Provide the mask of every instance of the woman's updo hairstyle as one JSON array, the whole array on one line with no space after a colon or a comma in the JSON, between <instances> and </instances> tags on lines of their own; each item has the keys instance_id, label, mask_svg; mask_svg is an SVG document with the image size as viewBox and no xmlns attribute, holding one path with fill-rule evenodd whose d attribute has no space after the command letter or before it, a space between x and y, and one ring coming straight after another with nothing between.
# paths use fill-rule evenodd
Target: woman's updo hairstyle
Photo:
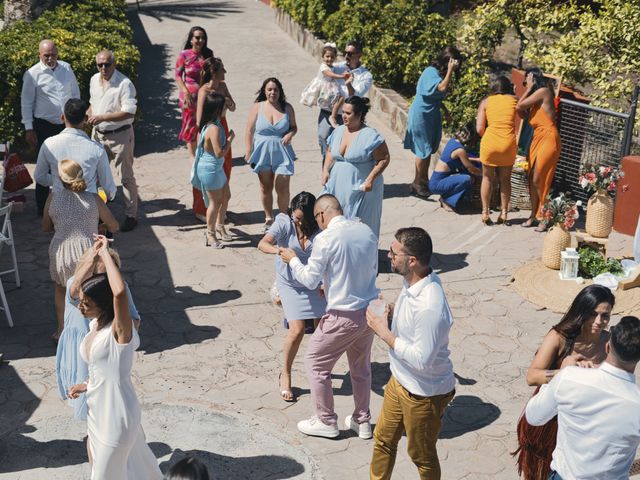
<instances>
[{"instance_id":1,"label":"woman's updo hairstyle","mask_svg":"<svg viewBox=\"0 0 640 480\"><path fill-rule=\"evenodd\" d=\"M503 76L498 76L495 80L491 85L490 90L490 94L493 95L502 94L511 95L514 93L513 86L511 82L507 77Z\"/></svg>"},{"instance_id":2,"label":"woman's updo hairstyle","mask_svg":"<svg viewBox=\"0 0 640 480\"><path fill-rule=\"evenodd\" d=\"M361 97L354 95L349 97L345 100L345 104L350 104L353 108L353 112L359 117L361 122L365 123L366 114L367 114L370 108L370 100L365 97Z\"/></svg>"},{"instance_id":3,"label":"woman's updo hairstyle","mask_svg":"<svg viewBox=\"0 0 640 480\"><path fill-rule=\"evenodd\" d=\"M221 69L225 69L222 60L218 57L211 57L206 59L203 63L203 67L201 73L201 79L200 84L201 86L207 84Z\"/></svg>"},{"instance_id":4,"label":"woman's updo hairstyle","mask_svg":"<svg viewBox=\"0 0 640 480\"><path fill-rule=\"evenodd\" d=\"M58 169L59 177L65 188L74 192L79 193L85 191L87 187L81 166L73 160L66 159L59 162Z\"/></svg>"},{"instance_id":5,"label":"woman's updo hairstyle","mask_svg":"<svg viewBox=\"0 0 640 480\"><path fill-rule=\"evenodd\" d=\"M84 281L81 286L82 292L94 302L99 309L103 311L103 314L98 317L98 323L101 328L112 321L114 317L113 295L106 273L100 273L102 274L97 274Z\"/></svg>"}]
</instances>

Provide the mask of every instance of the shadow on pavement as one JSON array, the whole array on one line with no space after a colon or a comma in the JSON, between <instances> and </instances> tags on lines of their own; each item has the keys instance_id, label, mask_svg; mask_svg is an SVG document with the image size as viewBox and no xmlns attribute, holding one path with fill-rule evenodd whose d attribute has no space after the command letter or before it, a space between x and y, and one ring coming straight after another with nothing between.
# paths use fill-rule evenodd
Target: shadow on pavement
<instances>
[{"instance_id":1,"label":"shadow on pavement","mask_svg":"<svg viewBox=\"0 0 640 480\"><path fill-rule=\"evenodd\" d=\"M292 478L305 472L304 466L292 458L286 456L268 455L260 455L249 457L232 457L201 450L193 450L185 451L176 449L169 460L160 464L161 471L165 472L174 464L188 456L195 456L207 466L211 478L222 479L249 479L256 480L265 479L274 480Z\"/></svg>"},{"instance_id":2,"label":"shadow on pavement","mask_svg":"<svg viewBox=\"0 0 640 480\"><path fill-rule=\"evenodd\" d=\"M236 13L242 13L243 9L238 6L236 2L230 1L197 1L191 0L188 5L184 2L179 2L168 0L139 0L141 14L147 15L161 22L165 19L176 20L195 25L198 25L197 19L214 19L227 14ZM187 34L189 28L185 28L184 36Z\"/></svg>"},{"instance_id":3,"label":"shadow on pavement","mask_svg":"<svg viewBox=\"0 0 640 480\"><path fill-rule=\"evenodd\" d=\"M445 412L442 429L438 438L445 439L452 439L463 435L466 433L480 429L492 423L500 417L501 411L496 405L484 401L478 397L470 395L456 395Z\"/></svg>"}]
</instances>

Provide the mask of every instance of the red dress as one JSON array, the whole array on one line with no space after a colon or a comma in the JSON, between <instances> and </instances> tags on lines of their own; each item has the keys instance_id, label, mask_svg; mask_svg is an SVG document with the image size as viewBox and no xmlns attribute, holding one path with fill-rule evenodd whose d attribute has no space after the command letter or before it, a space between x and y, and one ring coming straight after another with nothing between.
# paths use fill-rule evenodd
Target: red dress
<instances>
[{"instance_id":1,"label":"red dress","mask_svg":"<svg viewBox=\"0 0 640 480\"><path fill-rule=\"evenodd\" d=\"M175 68L175 77L183 81L192 98L191 106L188 108L184 108L184 92L180 91L180 106L182 113L182 127L178 138L188 143L196 141L197 136L196 113L197 99L204 59L202 55L190 49L181 52L178 57Z\"/></svg>"}]
</instances>

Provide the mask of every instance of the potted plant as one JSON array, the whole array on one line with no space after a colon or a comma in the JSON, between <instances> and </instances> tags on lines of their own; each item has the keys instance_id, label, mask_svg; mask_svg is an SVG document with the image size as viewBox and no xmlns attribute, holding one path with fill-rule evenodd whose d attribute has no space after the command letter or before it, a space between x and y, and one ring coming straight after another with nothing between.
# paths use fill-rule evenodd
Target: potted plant
<instances>
[{"instance_id":1,"label":"potted plant","mask_svg":"<svg viewBox=\"0 0 640 480\"><path fill-rule=\"evenodd\" d=\"M557 197L553 198L548 195L541 211L543 218L541 222L549 229L544 240L542 259L543 264L548 268L559 270L561 261L561 252L571 244L571 237L568 230L574 226L576 220L579 216L577 207L580 206L580 202L576 202L568 197L562 192Z\"/></svg>"},{"instance_id":2,"label":"potted plant","mask_svg":"<svg viewBox=\"0 0 640 480\"><path fill-rule=\"evenodd\" d=\"M586 232L594 237L605 238L609 235L612 229L614 206L610 193L616 190L618 180L624 176L624 172L616 167L601 165L597 165L586 163L583 168L579 180L581 187L586 191L592 194L587 203L586 226L585 225Z\"/></svg>"}]
</instances>

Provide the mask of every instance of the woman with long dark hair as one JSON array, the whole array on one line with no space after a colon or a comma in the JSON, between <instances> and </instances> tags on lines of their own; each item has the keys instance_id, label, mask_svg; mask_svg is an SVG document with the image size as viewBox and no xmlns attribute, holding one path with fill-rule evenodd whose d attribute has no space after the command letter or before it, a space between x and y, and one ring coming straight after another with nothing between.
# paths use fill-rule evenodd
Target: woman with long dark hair
<instances>
[{"instance_id":1,"label":"woman with long dark hair","mask_svg":"<svg viewBox=\"0 0 640 480\"><path fill-rule=\"evenodd\" d=\"M108 480L112 479L133 480L141 479L158 480L163 478L154 455L147 445L141 423L141 410L131 378L131 372L136 350L141 343L129 311L125 284L121 274L108 250L108 240L103 236L96 236L96 242L93 247L106 267L106 274L98 274L84 281L81 286L79 309L84 317L93 318L90 324L90 330L80 345L80 356L88 364L89 377L87 382L72 386L69 391L69 398L76 398L82 393L86 392L88 411L88 446L92 480Z\"/></svg>"},{"instance_id":2,"label":"woman with long dark hair","mask_svg":"<svg viewBox=\"0 0 640 480\"><path fill-rule=\"evenodd\" d=\"M454 47L446 47L442 51L421 74L416 89L416 94L409 110L407 131L404 140L404 148L412 151L415 156L415 176L410 188L411 193L423 198L429 197L430 193L427 184L431 155L438 150L442 134L442 116L443 100L452 83L454 71L459 69L462 59L461 53Z\"/></svg>"},{"instance_id":3,"label":"woman with long dark hair","mask_svg":"<svg viewBox=\"0 0 640 480\"><path fill-rule=\"evenodd\" d=\"M182 113L182 124L178 139L186 143L188 152L192 161L195 157L195 153L198 130L196 119L197 93L200 87L200 83L204 61L213 56L213 52L207 45L208 39L206 31L202 27L194 26L189 31L184 48L178 56L175 67L175 79L179 89L180 108ZM193 190L193 206L196 217L203 221L206 209L202 200L202 194Z\"/></svg>"},{"instance_id":4,"label":"woman with long dark hair","mask_svg":"<svg viewBox=\"0 0 640 480\"><path fill-rule=\"evenodd\" d=\"M489 215L490 205L492 194L493 178L497 173L500 187L501 212L497 220L498 224L510 225L507 217L511 192L511 173L517 152L515 129L515 116L517 100L513 94L513 87L510 81L504 76L500 76L492 83L489 96L482 100L478 108L476 123L476 130L481 137L480 150L480 160L483 166L482 171L481 196L482 206L482 222L486 225L491 225L492 221Z\"/></svg>"},{"instance_id":5,"label":"woman with long dark hair","mask_svg":"<svg viewBox=\"0 0 640 480\"><path fill-rule=\"evenodd\" d=\"M279 378L280 395L287 402L295 401L291 388L291 373L292 365L305 332L305 321L313 319L315 324L326 311L326 302L318 290L310 290L295 280L289 266L280 259L279 253L282 248L292 248L302 263L306 264L311 254L314 240L319 231L313 212L315 203L315 196L307 192L301 192L294 197L287 212L278 214L274 222L257 246L262 252L276 255L276 283L289 329L283 348L284 356L284 366Z\"/></svg>"},{"instance_id":6,"label":"woman with long dark hair","mask_svg":"<svg viewBox=\"0 0 640 480\"><path fill-rule=\"evenodd\" d=\"M542 385L548 383L561 368L571 365L587 368L593 368L603 362L606 357L605 347L609 339L609 332L607 328L615 301L615 296L608 288L600 285L592 284L581 290L572 303L569 309L557 325L553 326L544 338L527 372L526 380L529 386L537 386L534 396ZM518 422L518 449L514 453L517 457L518 471L525 480L545 480L549 477L552 455L556 445L557 417L540 427L529 425L524 414Z\"/></svg>"},{"instance_id":7,"label":"woman with long dark hair","mask_svg":"<svg viewBox=\"0 0 640 480\"><path fill-rule=\"evenodd\" d=\"M291 145L291 140L297 132L294 109L287 101L281 82L277 78L271 77L265 80L257 93L257 97L249 115L245 133L246 154L245 161L250 164L259 178L261 190L261 198L265 216L265 232L273 222L273 193L274 185L277 196L277 201L280 212L285 212L288 207L290 196L289 190L290 178L294 173L294 166L295 154Z\"/></svg>"},{"instance_id":8,"label":"woman with long dark hair","mask_svg":"<svg viewBox=\"0 0 640 480\"><path fill-rule=\"evenodd\" d=\"M542 218L540 210L551 188L561 149L561 141L557 125L554 103L554 94L547 80L539 68L531 68L526 71L526 91L519 100L516 107L520 114L527 117L529 123L533 129L533 136L528 155L529 169L529 187L531 202L531 214L528 220L521 225L524 227L530 227L537 223L536 231L546 231L546 225L540 222Z\"/></svg>"}]
</instances>

